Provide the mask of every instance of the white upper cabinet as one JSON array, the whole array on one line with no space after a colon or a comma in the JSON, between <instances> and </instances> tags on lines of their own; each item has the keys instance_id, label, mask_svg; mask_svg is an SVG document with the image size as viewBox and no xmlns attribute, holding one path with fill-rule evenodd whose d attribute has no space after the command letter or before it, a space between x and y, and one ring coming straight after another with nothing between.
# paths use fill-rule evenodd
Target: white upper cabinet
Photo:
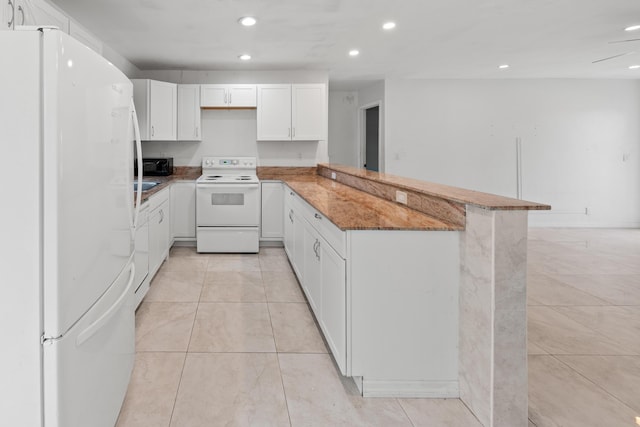
<instances>
[{"instance_id":1,"label":"white upper cabinet","mask_svg":"<svg viewBox=\"0 0 640 427\"><path fill-rule=\"evenodd\" d=\"M133 79L134 91L134 102L136 107L141 137L142 140L174 141L177 139L177 84L145 79Z\"/></svg>"},{"instance_id":2,"label":"white upper cabinet","mask_svg":"<svg viewBox=\"0 0 640 427\"><path fill-rule=\"evenodd\" d=\"M326 86L322 84L282 84L280 85L258 85L257 128L257 139L264 141L274 140L285 141L322 140L326 139Z\"/></svg>"},{"instance_id":3,"label":"white upper cabinet","mask_svg":"<svg viewBox=\"0 0 640 427\"><path fill-rule=\"evenodd\" d=\"M258 91L257 98L258 102L257 113L257 140L276 140L280 141L287 140L291 140L291 85L286 84L282 85L273 85L258 85Z\"/></svg>"},{"instance_id":4,"label":"white upper cabinet","mask_svg":"<svg viewBox=\"0 0 640 427\"><path fill-rule=\"evenodd\" d=\"M181 141L201 141L201 121L200 98L200 85L194 84L179 84L177 90L178 109L177 111L178 133L177 139Z\"/></svg>"},{"instance_id":5,"label":"white upper cabinet","mask_svg":"<svg viewBox=\"0 0 640 427\"><path fill-rule=\"evenodd\" d=\"M63 13L43 0L11 0L15 6L15 26L55 26L65 33L69 33L70 27L70 22L68 17Z\"/></svg>"},{"instance_id":6,"label":"white upper cabinet","mask_svg":"<svg viewBox=\"0 0 640 427\"><path fill-rule=\"evenodd\" d=\"M77 40L79 41L96 52L102 55L102 50L103 46L101 41L83 27L73 20L70 20L69 27L69 34Z\"/></svg>"},{"instance_id":7,"label":"white upper cabinet","mask_svg":"<svg viewBox=\"0 0 640 427\"><path fill-rule=\"evenodd\" d=\"M201 86L201 108L251 108L256 107L256 85L232 84L205 84Z\"/></svg>"},{"instance_id":8,"label":"white upper cabinet","mask_svg":"<svg viewBox=\"0 0 640 427\"><path fill-rule=\"evenodd\" d=\"M325 88L325 84L294 84L291 89L292 97L292 140L321 140L325 139L326 125L325 115L326 109L325 105L326 99Z\"/></svg>"}]
</instances>

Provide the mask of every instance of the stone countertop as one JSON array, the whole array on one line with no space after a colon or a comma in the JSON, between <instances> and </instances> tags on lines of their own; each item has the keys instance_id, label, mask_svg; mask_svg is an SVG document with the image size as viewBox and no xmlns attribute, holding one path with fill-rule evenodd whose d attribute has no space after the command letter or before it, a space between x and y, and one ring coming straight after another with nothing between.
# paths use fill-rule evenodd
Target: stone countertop
<instances>
[{"instance_id":1,"label":"stone countertop","mask_svg":"<svg viewBox=\"0 0 640 427\"><path fill-rule=\"evenodd\" d=\"M284 174L274 175L270 179L280 179L320 213L342 230L387 230L458 231L464 228L437 219L417 211L380 198L320 176L308 174Z\"/></svg>"},{"instance_id":2,"label":"stone countertop","mask_svg":"<svg viewBox=\"0 0 640 427\"><path fill-rule=\"evenodd\" d=\"M143 205L151 197L169 186L172 182L183 181L195 181L201 176L202 172L200 167L176 167L174 170L174 174L169 176L143 176L143 182L159 182L160 184L147 191L143 191L141 195ZM134 193L134 204L135 202L135 191Z\"/></svg>"},{"instance_id":3,"label":"stone countertop","mask_svg":"<svg viewBox=\"0 0 640 427\"><path fill-rule=\"evenodd\" d=\"M348 166L332 164L320 164L318 166L371 181L394 185L399 188L424 194L462 204L468 204L490 210L550 210L551 206L543 204L522 200L445 185L417 180Z\"/></svg>"}]
</instances>

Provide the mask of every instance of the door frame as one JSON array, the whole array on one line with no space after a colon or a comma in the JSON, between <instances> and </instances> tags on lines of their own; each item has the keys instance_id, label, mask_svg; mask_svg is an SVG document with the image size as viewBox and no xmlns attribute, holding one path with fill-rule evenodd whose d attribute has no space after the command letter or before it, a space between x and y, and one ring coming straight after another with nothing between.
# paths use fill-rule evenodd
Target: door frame
<instances>
[{"instance_id":1,"label":"door frame","mask_svg":"<svg viewBox=\"0 0 640 427\"><path fill-rule=\"evenodd\" d=\"M358 160L358 167L362 169L366 158L366 110L375 107L379 107L378 136L378 168L380 173L385 172L384 149L383 122L382 118L383 116L383 111L382 100L377 100L359 107L358 118L358 136L360 147L359 145Z\"/></svg>"}]
</instances>

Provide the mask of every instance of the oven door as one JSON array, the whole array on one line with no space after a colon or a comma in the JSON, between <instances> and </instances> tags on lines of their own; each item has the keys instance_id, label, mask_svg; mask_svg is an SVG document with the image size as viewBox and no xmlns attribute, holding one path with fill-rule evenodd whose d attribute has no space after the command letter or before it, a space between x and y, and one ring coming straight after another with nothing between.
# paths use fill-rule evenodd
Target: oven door
<instances>
[{"instance_id":1,"label":"oven door","mask_svg":"<svg viewBox=\"0 0 640 427\"><path fill-rule=\"evenodd\" d=\"M259 183L227 184L220 183L216 184L211 183L207 184L197 184L196 203L196 219L198 227L237 226L259 226L260 198Z\"/></svg>"}]
</instances>

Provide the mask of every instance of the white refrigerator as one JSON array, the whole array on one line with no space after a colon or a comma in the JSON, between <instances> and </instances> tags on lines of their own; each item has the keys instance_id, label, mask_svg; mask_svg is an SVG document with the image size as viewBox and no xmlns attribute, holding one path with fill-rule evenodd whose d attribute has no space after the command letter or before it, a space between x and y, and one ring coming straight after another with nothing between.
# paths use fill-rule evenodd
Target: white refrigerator
<instances>
[{"instance_id":1,"label":"white refrigerator","mask_svg":"<svg viewBox=\"0 0 640 427\"><path fill-rule=\"evenodd\" d=\"M125 75L99 55L61 31L34 27L16 31L0 31L0 51L3 58L0 68L0 140L1 146L0 183L2 187L0 209L0 320L3 330L0 352L0 424L9 426L82 427L111 427L115 424L126 392L134 361L134 230L137 214L134 208L133 181L133 141L132 85Z\"/></svg>"}]
</instances>

